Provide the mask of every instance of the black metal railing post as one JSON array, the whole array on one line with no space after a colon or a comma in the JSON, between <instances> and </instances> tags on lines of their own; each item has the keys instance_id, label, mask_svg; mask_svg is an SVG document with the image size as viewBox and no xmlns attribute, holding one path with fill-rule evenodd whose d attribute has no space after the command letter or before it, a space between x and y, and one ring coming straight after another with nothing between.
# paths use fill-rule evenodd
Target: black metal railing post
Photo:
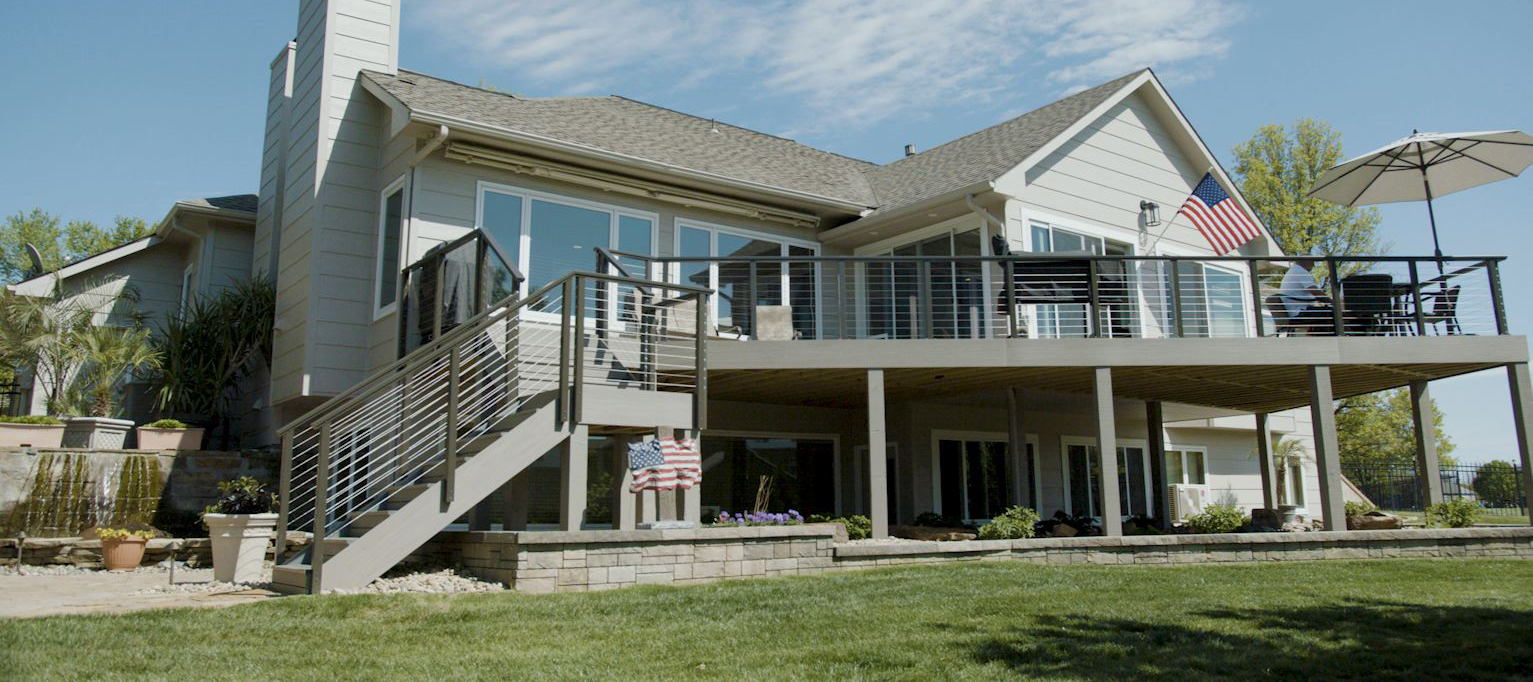
<instances>
[{"instance_id":1,"label":"black metal railing post","mask_svg":"<svg viewBox=\"0 0 1533 682\"><path fill-rule=\"evenodd\" d=\"M1019 334L1019 312L1016 305L1014 267L1014 261L1006 259L1003 263L1005 310L1008 320L1008 330L1009 338L1016 338Z\"/></svg>"},{"instance_id":2,"label":"black metal railing post","mask_svg":"<svg viewBox=\"0 0 1533 682\"><path fill-rule=\"evenodd\" d=\"M1508 335L1508 329L1499 273L1499 268L1497 262L1493 260L1486 261L1490 293L1492 300L1493 314L1498 335Z\"/></svg>"},{"instance_id":3,"label":"black metal railing post","mask_svg":"<svg viewBox=\"0 0 1533 682\"><path fill-rule=\"evenodd\" d=\"M1338 336L1346 335L1344 308L1345 304L1337 258L1327 256L1328 278L1331 285L1332 293L1334 333Z\"/></svg>"},{"instance_id":4,"label":"black metal railing post","mask_svg":"<svg viewBox=\"0 0 1533 682\"><path fill-rule=\"evenodd\" d=\"M1414 326L1417 336L1426 336L1425 312L1423 308L1423 301L1418 266L1415 261L1409 261L1408 266L1408 271L1413 302L1414 314Z\"/></svg>"},{"instance_id":5,"label":"black metal railing post","mask_svg":"<svg viewBox=\"0 0 1533 682\"><path fill-rule=\"evenodd\" d=\"M447 397L445 421L445 451L441 507L445 510L455 500L456 472L459 463L458 450L458 432L459 414L461 354L459 346L455 345L449 350Z\"/></svg>"},{"instance_id":6,"label":"black metal railing post","mask_svg":"<svg viewBox=\"0 0 1533 682\"><path fill-rule=\"evenodd\" d=\"M568 428L572 413L572 396L569 382L571 349L570 336L571 330L570 317L572 305L573 278L564 280L561 293L562 298L560 316L559 369L559 418L561 423Z\"/></svg>"},{"instance_id":7,"label":"black metal railing post","mask_svg":"<svg viewBox=\"0 0 1533 682\"><path fill-rule=\"evenodd\" d=\"M585 278L577 275L571 278L575 295L573 321L572 351L573 355L573 375L571 380L572 406L571 426L581 423L583 416L583 382L585 370L584 298Z\"/></svg>"},{"instance_id":8,"label":"black metal railing post","mask_svg":"<svg viewBox=\"0 0 1533 682\"><path fill-rule=\"evenodd\" d=\"M758 280L757 261L751 260L748 264L749 285L747 289L749 296L745 303L747 306L746 317L749 327L748 338L759 338L759 331L757 327L756 310L756 303L759 299L758 292Z\"/></svg>"},{"instance_id":9,"label":"black metal railing post","mask_svg":"<svg viewBox=\"0 0 1533 682\"><path fill-rule=\"evenodd\" d=\"M1177 338L1185 338L1184 318L1182 300L1182 290L1180 278L1179 258L1170 258L1167 262L1170 271L1171 293L1171 304L1175 334Z\"/></svg>"},{"instance_id":10,"label":"black metal railing post","mask_svg":"<svg viewBox=\"0 0 1533 682\"><path fill-rule=\"evenodd\" d=\"M933 338L933 297L930 260L919 260L917 270L919 279L918 288L921 303L920 307L919 326L921 330L921 338L928 339Z\"/></svg>"},{"instance_id":11,"label":"black metal railing post","mask_svg":"<svg viewBox=\"0 0 1533 682\"><path fill-rule=\"evenodd\" d=\"M696 303L696 320L694 370L694 428L700 431L707 428L708 379L707 374L706 348L709 311L709 295L699 292L693 292Z\"/></svg>"},{"instance_id":12,"label":"black metal railing post","mask_svg":"<svg viewBox=\"0 0 1533 682\"><path fill-rule=\"evenodd\" d=\"M838 334L838 339L847 339L847 311L851 306L847 303L846 288L847 283L846 260L837 260L837 302L836 307Z\"/></svg>"},{"instance_id":13,"label":"black metal railing post","mask_svg":"<svg viewBox=\"0 0 1533 682\"><path fill-rule=\"evenodd\" d=\"M1100 338L1102 325L1097 261L1093 259L1088 261L1088 294L1089 310L1088 335L1093 338Z\"/></svg>"},{"instance_id":14,"label":"black metal railing post","mask_svg":"<svg viewBox=\"0 0 1533 682\"><path fill-rule=\"evenodd\" d=\"M1259 268L1259 261L1253 259L1248 261L1250 279L1251 283L1251 297L1253 310L1255 337L1260 338L1265 336L1265 326L1263 318L1264 305L1261 292L1261 284Z\"/></svg>"}]
</instances>

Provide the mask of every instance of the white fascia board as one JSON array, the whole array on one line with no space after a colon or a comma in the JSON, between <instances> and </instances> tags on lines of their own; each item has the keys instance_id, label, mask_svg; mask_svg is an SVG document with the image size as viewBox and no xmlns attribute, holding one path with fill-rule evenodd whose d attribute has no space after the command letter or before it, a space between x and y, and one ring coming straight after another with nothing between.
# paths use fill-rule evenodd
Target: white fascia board
<instances>
[{"instance_id":1,"label":"white fascia board","mask_svg":"<svg viewBox=\"0 0 1533 682\"><path fill-rule=\"evenodd\" d=\"M76 276L155 246L163 240L157 235L151 235L71 264L51 273L47 273L7 286L12 293L27 296L52 296L55 281Z\"/></svg>"},{"instance_id":2,"label":"white fascia board","mask_svg":"<svg viewBox=\"0 0 1533 682\"><path fill-rule=\"evenodd\" d=\"M831 243L851 237L865 230L874 228L891 221L953 202L962 200L966 196L972 195L977 197L995 190L995 183L986 181L956 190L870 217L859 219L821 233L819 240L823 243Z\"/></svg>"},{"instance_id":3,"label":"white fascia board","mask_svg":"<svg viewBox=\"0 0 1533 682\"><path fill-rule=\"evenodd\" d=\"M387 107L390 113L390 126L386 139L392 139L398 136L412 121L411 112L407 105L371 79L364 75L359 79L364 89L371 94Z\"/></svg>"}]
</instances>

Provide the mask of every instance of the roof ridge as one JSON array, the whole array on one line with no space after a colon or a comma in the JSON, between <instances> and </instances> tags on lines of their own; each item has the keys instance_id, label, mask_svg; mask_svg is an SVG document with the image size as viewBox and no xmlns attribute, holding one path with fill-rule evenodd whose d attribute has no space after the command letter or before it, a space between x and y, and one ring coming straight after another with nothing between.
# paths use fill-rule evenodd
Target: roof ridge
<instances>
[{"instance_id":1,"label":"roof ridge","mask_svg":"<svg viewBox=\"0 0 1533 682\"><path fill-rule=\"evenodd\" d=\"M1127 74L1104 82L1081 91L1047 103L1000 122L947 141L918 153L900 158L886 164L877 165L878 168L886 169L937 151L986 132L1013 124L1026 117L1045 109L1068 102L1095 92L1105 87L1130 79L1150 70L1148 66Z\"/></svg>"}]
</instances>

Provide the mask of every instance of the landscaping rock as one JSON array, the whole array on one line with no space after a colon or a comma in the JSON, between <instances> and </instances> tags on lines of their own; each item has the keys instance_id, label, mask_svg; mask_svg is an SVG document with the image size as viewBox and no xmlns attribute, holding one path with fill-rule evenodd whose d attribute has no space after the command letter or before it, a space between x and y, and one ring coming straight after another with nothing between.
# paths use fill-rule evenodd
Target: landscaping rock
<instances>
[{"instance_id":1,"label":"landscaping rock","mask_svg":"<svg viewBox=\"0 0 1533 682\"><path fill-rule=\"evenodd\" d=\"M1346 520L1347 530L1388 530L1404 528L1404 518L1375 511L1362 516L1349 516Z\"/></svg>"},{"instance_id":2,"label":"landscaping rock","mask_svg":"<svg viewBox=\"0 0 1533 682\"><path fill-rule=\"evenodd\" d=\"M381 578L362 588L351 590L326 590L326 594L384 594L407 593L434 593L439 594L493 592L506 590L505 586L499 583L482 581L472 577L459 575L453 569L444 569L428 572L415 572L395 577Z\"/></svg>"},{"instance_id":3,"label":"landscaping rock","mask_svg":"<svg viewBox=\"0 0 1533 682\"><path fill-rule=\"evenodd\" d=\"M922 541L954 541L973 540L977 539L977 533L963 528L950 528L915 526L890 526L890 533L896 537Z\"/></svg>"}]
</instances>

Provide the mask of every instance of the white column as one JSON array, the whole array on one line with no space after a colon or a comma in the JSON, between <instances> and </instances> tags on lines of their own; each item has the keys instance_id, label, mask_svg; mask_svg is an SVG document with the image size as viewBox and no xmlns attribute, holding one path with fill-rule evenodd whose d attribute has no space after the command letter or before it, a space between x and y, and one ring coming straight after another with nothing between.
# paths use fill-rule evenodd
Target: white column
<instances>
[{"instance_id":1,"label":"white column","mask_svg":"<svg viewBox=\"0 0 1533 682\"><path fill-rule=\"evenodd\" d=\"M1116 452L1116 431L1112 388L1111 369L1106 367L1098 367L1093 369L1093 392L1095 397L1097 442L1102 484L1099 496L1103 533L1109 536L1122 536L1121 505L1118 484L1118 470Z\"/></svg>"},{"instance_id":2,"label":"white column","mask_svg":"<svg viewBox=\"0 0 1533 682\"><path fill-rule=\"evenodd\" d=\"M1265 413L1256 413L1255 417L1256 423L1257 455L1259 462L1259 470L1262 489L1264 508L1270 510L1277 510L1277 493L1275 485L1274 466L1271 450L1271 432L1269 424L1269 415Z\"/></svg>"},{"instance_id":3,"label":"white column","mask_svg":"<svg viewBox=\"0 0 1533 682\"><path fill-rule=\"evenodd\" d=\"M1520 458L1524 494L1529 503L1533 505L1533 385L1530 381L1529 367L1527 363L1511 363L1507 367L1512 403L1512 410Z\"/></svg>"},{"instance_id":4,"label":"white column","mask_svg":"<svg viewBox=\"0 0 1533 682\"><path fill-rule=\"evenodd\" d=\"M588 432L589 426L582 424L572 427L570 435L561 448L560 529L567 531L580 530L587 506Z\"/></svg>"},{"instance_id":5,"label":"white column","mask_svg":"<svg viewBox=\"0 0 1533 682\"><path fill-rule=\"evenodd\" d=\"M873 538L889 537L889 512L887 494L885 402L884 387L884 372L880 369L868 370L867 381L868 434L868 496Z\"/></svg>"},{"instance_id":6,"label":"white column","mask_svg":"<svg viewBox=\"0 0 1533 682\"><path fill-rule=\"evenodd\" d=\"M1344 496L1340 470L1339 443L1335 419L1331 376L1328 366L1316 365L1309 368L1311 394L1311 408L1320 485L1322 512L1327 530L1345 530Z\"/></svg>"},{"instance_id":7,"label":"white column","mask_svg":"<svg viewBox=\"0 0 1533 682\"><path fill-rule=\"evenodd\" d=\"M1428 382L1424 380L1415 380L1410 383L1410 393L1416 451L1416 466L1421 498L1427 506L1443 502L1439 456L1436 448L1434 415L1431 409Z\"/></svg>"}]
</instances>

